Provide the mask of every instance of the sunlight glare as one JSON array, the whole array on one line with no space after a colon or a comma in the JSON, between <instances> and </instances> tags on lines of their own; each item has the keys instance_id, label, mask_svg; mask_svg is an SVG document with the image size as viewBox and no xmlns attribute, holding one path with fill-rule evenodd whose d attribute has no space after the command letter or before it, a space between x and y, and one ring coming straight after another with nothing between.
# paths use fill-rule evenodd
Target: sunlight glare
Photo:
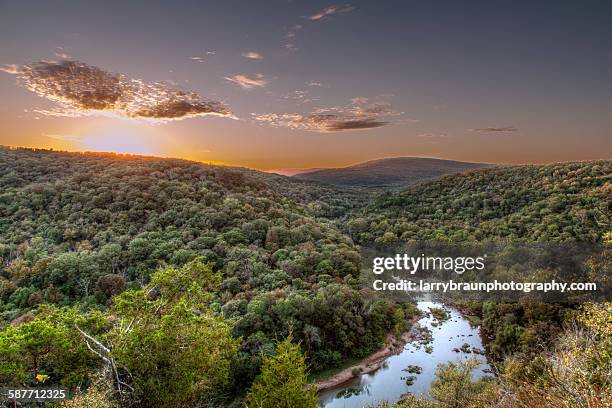
<instances>
[{"instance_id":1,"label":"sunlight glare","mask_svg":"<svg viewBox=\"0 0 612 408\"><path fill-rule=\"evenodd\" d=\"M83 150L99 152L110 152L141 155L161 155L149 135L143 135L140 130L133 126L115 126L105 127L82 139L81 143Z\"/></svg>"}]
</instances>

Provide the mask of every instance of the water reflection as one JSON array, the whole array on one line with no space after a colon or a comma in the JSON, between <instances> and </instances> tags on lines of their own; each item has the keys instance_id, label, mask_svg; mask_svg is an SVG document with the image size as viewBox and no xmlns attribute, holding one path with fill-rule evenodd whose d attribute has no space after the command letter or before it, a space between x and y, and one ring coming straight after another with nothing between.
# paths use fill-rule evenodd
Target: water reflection
<instances>
[{"instance_id":1,"label":"water reflection","mask_svg":"<svg viewBox=\"0 0 612 408\"><path fill-rule=\"evenodd\" d=\"M431 341L427 345L416 342L407 344L400 354L389 357L382 368L373 373L362 375L334 388L324 391L320 395L319 407L327 408L361 407L378 404L383 401L396 402L400 400L401 396L409 392L416 395L427 394L438 364L475 357L482 363L474 373L474 378L481 378L490 369L484 356L477 352L483 349L478 327L474 327L455 310L439 303L428 301L420 301L417 306L422 311L429 312L431 308L445 308L450 315L449 319L441 322L429 315L419 321L420 326L431 330ZM421 373L409 372L411 365L421 367ZM412 376L416 377L410 381L406 380ZM467 352L475 349L477 353ZM418 371L413 366L412 371Z\"/></svg>"}]
</instances>

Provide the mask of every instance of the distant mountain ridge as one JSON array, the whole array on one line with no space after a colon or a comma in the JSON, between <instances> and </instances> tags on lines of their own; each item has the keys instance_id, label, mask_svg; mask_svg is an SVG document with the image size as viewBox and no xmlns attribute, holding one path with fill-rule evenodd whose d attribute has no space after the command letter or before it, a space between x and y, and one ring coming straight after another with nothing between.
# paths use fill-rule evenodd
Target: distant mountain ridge
<instances>
[{"instance_id":1,"label":"distant mountain ridge","mask_svg":"<svg viewBox=\"0 0 612 408\"><path fill-rule=\"evenodd\" d=\"M295 176L299 174L303 174L321 170L325 170L325 168L281 168L279 169L265 170L266 173L271 173L291 177Z\"/></svg>"},{"instance_id":2,"label":"distant mountain ridge","mask_svg":"<svg viewBox=\"0 0 612 408\"><path fill-rule=\"evenodd\" d=\"M346 167L315 170L298 173L292 177L339 186L363 188L368 189L398 189L424 181L434 179L444 175L459 173L471 170L494 167L494 164L464 162L431 158L407 157L397 157L372 160Z\"/></svg>"}]
</instances>

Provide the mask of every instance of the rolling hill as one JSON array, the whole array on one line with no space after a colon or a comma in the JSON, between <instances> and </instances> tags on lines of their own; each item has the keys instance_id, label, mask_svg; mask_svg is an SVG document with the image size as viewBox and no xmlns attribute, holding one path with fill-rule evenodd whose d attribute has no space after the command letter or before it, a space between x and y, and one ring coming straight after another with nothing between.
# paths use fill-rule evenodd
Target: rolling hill
<instances>
[{"instance_id":1,"label":"rolling hill","mask_svg":"<svg viewBox=\"0 0 612 408\"><path fill-rule=\"evenodd\" d=\"M379 346L392 325L396 304L364 295L358 286L361 258L358 247L332 221L360 204L362 195L308 181L246 169L209 165L185 160L103 153L73 153L36 149L0 147L0 346L14 343L15 331L4 330L32 320L40 308L61 314L69 308L107 310L119 295L131 296L151 282L157 273L172 275L172 281L183 272L215 277L205 288L216 314L232 321L232 337L241 340L240 356L234 366L230 395L237 395L250 386L259 369L261 350L275 348L275 338L291 334L310 350L309 363L314 371L337 366L339 362L368 354ZM84 372L99 369L94 360L84 360L63 373L52 360L37 366L58 384L71 385L84 380ZM11 372L0 370L0 385L19 381L19 373L33 371L17 362ZM70 339L80 338L73 326L59 328ZM10 358L25 360L18 346Z\"/></svg>"},{"instance_id":2,"label":"rolling hill","mask_svg":"<svg viewBox=\"0 0 612 408\"><path fill-rule=\"evenodd\" d=\"M178 371L211 373L228 380L193 395L204 400L211 394L222 404L241 398L258 377L266 354L277 349L277 339L291 337L298 342L313 373L340 368L347 361L363 358L381 347L388 333L406 327L415 316L415 307L380 296L361 285L360 272L365 260L359 248L421 240L469 241L495 239L596 241L609 235L612 160L484 169L449 175L398 191L375 192L324 185L312 180L175 159L98 153L76 153L0 147L0 350L0 383L9 386L37 385L34 373L45 373L48 385L74 388L88 382L104 369L103 361L88 351L82 339L81 328L105 344L119 344L115 360L134 390L132 406L175 406L177 392L167 384L163 404L158 396L159 378L172 386L185 377L173 377ZM517 320L507 321L508 307L487 305L483 327L490 336L492 350L522 350L560 333L561 321L554 314L512 309ZM362 168L405 169L396 162L421 163L412 173L417 181L443 170L465 170L482 165L430 159L399 158L365 163ZM470 304L476 316L483 316L484 305ZM184 347L185 339L198 339L197 347ZM504 336L510 329L530 336Z\"/></svg>"},{"instance_id":3,"label":"rolling hill","mask_svg":"<svg viewBox=\"0 0 612 408\"><path fill-rule=\"evenodd\" d=\"M544 165L529 165L487 169L461 174L450 175L397 192L387 192L379 195L371 204L354 214L348 226L352 238L362 244L417 240L442 240L449 239L453 241L496 239L539 241L562 241L566 240L597 241L610 229L612 170L612 161L608 160L560 163Z\"/></svg>"},{"instance_id":4,"label":"rolling hill","mask_svg":"<svg viewBox=\"0 0 612 408\"><path fill-rule=\"evenodd\" d=\"M373 160L342 168L333 168L310 171L297 174L292 177L333 185L376 190L377 189L400 189L420 182L434 179L444 175L459 173L471 170L492 167L492 164L463 162L430 158L406 157L398 157Z\"/></svg>"}]
</instances>

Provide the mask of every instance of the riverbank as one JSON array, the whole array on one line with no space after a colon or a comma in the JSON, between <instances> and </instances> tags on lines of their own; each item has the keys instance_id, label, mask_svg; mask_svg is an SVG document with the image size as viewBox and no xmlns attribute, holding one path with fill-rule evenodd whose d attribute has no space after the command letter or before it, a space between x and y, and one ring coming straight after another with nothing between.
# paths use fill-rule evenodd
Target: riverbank
<instances>
[{"instance_id":1,"label":"riverbank","mask_svg":"<svg viewBox=\"0 0 612 408\"><path fill-rule=\"evenodd\" d=\"M385 346L361 362L366 364L368 373L353 372L352 367L331 378L330 387L326 389L320 389L318 408L336 408L377 406L384 402L394 403L400 401L407 392L421 397L428 395L432 382L436 377L436 370L439 365L473 357L477 358L480 364L473 374L475 379L487 376L490 368L484 355L463 352L469 344L470 350L483 349L479 328L474 326L454 307L427 299L417 301L417 306L422 316L407 335L400 339L388 339ZM431 312L437 309L444 309L450 316L441 320ZM419 374L411 372L411 367L418 367ZM394 348L399 340L402 346ZM436 313L440 318L442 313Z\"/></svg>"},{"instance_id":2,"label":"riverbank","mask_svg":"<svg viewBox=\"0 0 612 408\"><path fill-rule=\"evenodd\" d=\"M402 333L399 337L392 333L387 334L385 338L384 345L377 351L363 359L359 363L343 369L339 372L331 376L318 379L315 383L318 392L336 387L358 376L375 372L382 367L386 359L391 356L400 353L406 344L416 338L416 332L419 316L410 321L410 330Z\"/></svg>"}]
</instances>

